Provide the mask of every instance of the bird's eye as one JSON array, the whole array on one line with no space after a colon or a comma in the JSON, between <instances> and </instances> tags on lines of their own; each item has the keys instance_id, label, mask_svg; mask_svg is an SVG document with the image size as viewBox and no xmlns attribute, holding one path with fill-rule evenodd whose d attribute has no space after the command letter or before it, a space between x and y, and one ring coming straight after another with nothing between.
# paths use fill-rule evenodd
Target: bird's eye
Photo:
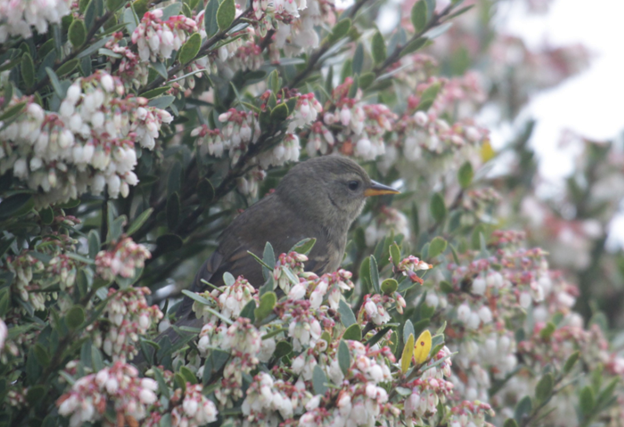
<instances>
[{"instance_id":1,"label":"bird's eye","mask_svg":"<svg viewBox=\"0 0 624 427\"><path fill-rule=\"evenodd\" d=\"M359 186L360 186L360 182L355 180L353 181L349 181L348 183L348 187L351 191L355 191L358 190Z\"/></svg>"}]
</instances>

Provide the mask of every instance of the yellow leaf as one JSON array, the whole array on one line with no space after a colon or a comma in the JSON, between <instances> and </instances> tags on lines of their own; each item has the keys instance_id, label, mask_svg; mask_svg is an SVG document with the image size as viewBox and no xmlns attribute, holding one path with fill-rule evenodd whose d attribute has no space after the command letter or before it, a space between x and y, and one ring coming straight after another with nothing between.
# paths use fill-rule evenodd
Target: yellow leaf
<instances>
[{"instance_id":1,"label":"yellow leaf","mask_svg":"<svg viewBox=\"0 0 624 427\"><path fill-rule=\"evenodd\" d=\"M401 372L403 373L407 372L411 364L412 357L414 348L414 338L413 334L410 334L403 350L401 360Z\"/></svg>"},{"instance_id":2,"label":"yellow leaf","mask_svg":"<svg viewBox=\"0 0 624 427\"><path fill-rule=\"evenodd\" d=\"M431 334L428 330L424 330L418 338L415 345L414 350L414 357L417 364L419 365L425 362L429 356L429 352L431 351L432 343L432 339Z\"/></svg>"},{"instance_id":3,"label":"yellow leaf","mask_svg":"<svg viewBox=\"0 0 624 427\"><path fill-rule=\"evenodd\" d=\"M487 140L482 144L481 151L481 157L483 162L485 163L495 157L496 153L494 149L492 148L491 143Z\"/></svg>"}]
</instances>

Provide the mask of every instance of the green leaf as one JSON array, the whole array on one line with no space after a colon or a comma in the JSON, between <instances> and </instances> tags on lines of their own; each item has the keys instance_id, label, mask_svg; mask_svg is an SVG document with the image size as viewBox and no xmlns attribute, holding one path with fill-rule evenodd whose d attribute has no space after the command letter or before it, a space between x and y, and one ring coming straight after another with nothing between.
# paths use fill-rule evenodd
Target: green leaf
<instances>
[{"instance_id":1,"label":"green leaf","mask_svg":"<svg viewBox=\"0 0 624 427\"><path fill-rule=\"evenodd\" d=\"M293 346L287 341L281 341L276 344L276 346L275 351L273 355L273 357L277 360L284 356L291 353L293 349Z\"/></svg>"},{"instance_id":2,"label":"green leaf","mask_svg":"<svg viewBox=\"0 0 624 427\"><path fill-rule=\"evenodd\" d=\"M167 223L169 230L174 231L179 223L180 212L181 208L179 196L177 192L173 192L169 197L167 201L166 209L166 213Z\"/></svg>"},{"instance_id":3,"label":"green leaf","mask_svg":"<svg viewBox=\"0 0 624 427\"><path fill-rule=\"evenodd\" d=\"M14 117L22 112L26 104L26 102L20 102L6 109L0 116L0 121L5 121Z\"/></svg>"},{"instance_id":4,"label":"green leaf","mask_svg":"<svg viewBox=\"0 0 624 427\"><path fill-rule=\"evenodd\" d=\"M509 418L504 422L503 427L519 427L518 424L515 419L511 418Z\"/></svg>"},{"instance_id":5,"label":"green leaf","mask_svg":"<svg viewBox=\"0 0 624 427\"><path fill-rule=\"evenodd\" d=\"M252 299L245 305L241 311L240 316L249 319L251 323L255 323L255 316L254 312L256 308L256 303L254 299Z\"/></svg>"},{"instance_id":6,"label":"green leaf","mask_svg":"<svg viewBox=\"0 0 624 427\"><path fill-rule=\"evenodd\" d=\"M515 420L522 425L524 420L525 416L529 416L532 410L532 402L530 396L526 396L520 400L515 409L514 416Z\"/></svg>"},{"instance_id":7,"label":"green leaf","mask_svg":"<svg viewBox=\"0 0 624 427\"><path fill-rule=\"evenodd\" d=\"M353 72L358 75L360 75L362 71L363 67L364 57L364 49L362 43L358 43L354 54L352 66Z\"/></svg>"},{"instance_id":8,"label":"green leaf","mask_svg":"<svg viewBox=\"0 0 624 427\"><path fill-rule=\"evenodd\" d=\"M156 367L152 367L153 373L154 371L154 376L158 384L158 390L165 398L169 399L170 397L170 390L166 383L163 375L161 370L160 369Z\"/></svg>"},{"instance_id":9,"label":"green leaf","mask_svg":"<svg viewBox=\"0 0 624 427\"><path fill-rule=\"evenodd\" d=\"M365 289L369 289L371 288L370 265L370 258L368 257L361 262L360 267L359 276Z\"/></svg>"},{"instance_id":10,"label":"green leaf","mask_svg":"<svg viewBox=\"0 0 624 427\"><path fill-rule=\"evenodd\" d=\"M68 328L73 330L77 328L84 322L85 318L85 313L84 308L78 305L75 305L69 309L65 317Z\"/></svg>"},{"instance_id":11,"label":"green leaf","mask_svg":"<svg viewBox=\"0 0 624 427\"><path fill-rule=\"evenodd\" d=\"M535 395L536 399L540 402L544 402L551 397L554 385L554 378L552 373L546 373L540 380L536 386Z\"/></svg>"},{"instance_id":12,"label":"green leaf","mask_svg":"<svg viewBox=\"0 0 624 427\"><path fill-rule=\"evenodd\" d=\"M174 234L165 234L158 237L156 241L157 245L165 252L169 252L176 251L183 246L183 242L182 238Z\"/></svg>"},{"instance_id":13,"label":"green leaf","mask_svg":"<svg viewBox=\"0 0 624 427\"><path fill-rule=\"evenodd\" d=\"M68 39L71 44L75 49L81 46L85 43L87 34L87 30L84 21L80 19L74 19L71 24L68 31Z\"/></svg>"},{"instance_id":14,"label":"green leaf","mask_svg":"<svg viewBox=\"0 0 624 427\"><path fill-rule=\"evenodd\" d=\"M395 279L389 278L383 281L381 285L381 290L384 294L388 295L392 295L397 291L398 287L398 283Z\"/></svg>"},{"instance_id":15,"label":"green leaf","mask_svg":"<svg viewBox=\"0 0 624 427\"><path fill-rule=\"evenodd\" d=\"M443 237L437 236L431 241L428 254L429 258L434 258L441 254L446 250L448 243Z\"/></svg>"},{"instance_id":16,"label":"green leaf","mask_svg":"<svg viewBox=\"0 0 624 427\"><path fill-rule=\"evenodd\" d=\"M42 367L46 367L49 365L50 361L50 356L47 349L39 343L36 343L34 347L34 354L38 362Z\"/></svg>"},{"instance_id":17,"label":"green leaf","mask_svg":"<svg viewBox=\"0 0 624 427\"><path fill-rule=\"evenodd\" d=\"M46 67L46 72L50 78L50 82L55 92L60 99L64 99L66 95L66 91L61 85L57 75L56 74L50 67Z\"/></svg>"},{"instance_id":18,"label":"green leaf","mask_svg":"<svg viewBox=\"0 0 624 427\"><path fill-rule=\"evenodd\" d=\"M33 197L29 194L19 193L6 198L0 202L0 219L9 218L9 217L16 218L26 213L31 210L34 205Z\"/></svg>"},{"instance_id":19,"label":"green leaf","mask_svg":"<svg viewBox=\"0 0 624 427\"><path fill-rule=\"evenodd\" d=\"M130 236L139 230L143 225L150 217L154 210L153 208L149 208L142 212L132 223L128 228L126 234Z\"/></svg>"},{"instance_id":20,"label":"green leaf","mask_svg":"<svg viewBox=\"0 0 624 427\"><path fill-rule=\"evenodd\" d=\"M205 23L205 28L208 38L214 36L219 30L217 22L217 13L219 6L219 0L209 0L208 4L206 5L204 17Z\"/></svg>"},{"instance_id":21,"label":"green leaf","mask_svg":"<svg viewBox=\"0 0 624 427\"><path fill-rule=\"evenodd\" d=\"M375 74L371 72L366 72L368 73L364 73L359 76L359 84L360 88L364 89L364 90L371 86L371 85L374 81L376 79L376 75Z\"/></svg>"},{"instance_id":22,"label":"green leaf","mask_svg":"<svg viewBox=\"0 0 624 427\"><path fill-rule=\"evenodd\" d=\"M549 340L556 329L556 325L552 322L548 322L545 327L541 330L540 331L540 337L544 340Z\"/></svg>"},{"instance_id":23,"label":"green leaf","mask_svg":"<svg viewBox=\"0 0 624 427\"><path fill-rule=\"evenodd\" d=\"M40 217L42 222L45 225L51 225L54 219L54 212L52 208L50 207L45 207L47 208L42 208L39 212Z\"/></svg>"},{"instance_id":24,"label":"green leaf","mask_svg":"<svg viewBox=\"0 0 624 427\"><path fill-rule=\"evenodd\" d=\"M430 211L433 218L438 224L443 221L447 214L447 210L444 199L440 193L434 193L431 199L430 204Z\"/></svg>"},{"instance_id":25,"label":"green leaf","mask_svg":"<svg viewBox=\"0 0 624 427\"><path fill-rule=\"evenodd\" d=\"M401 371L404 375L409 368L411 364L414 347L414 343L415 339L413 334L410 334L408 338L405 343L400 363L401 365Z\"/></svg>"},{"instance_id":26,"label":"green leaf","mask_svg":"<svg viewBox=\"0 0 624 427\"><path fill-rule=\"evenodd\" d=\"M576 351L569 356L564 365L563 370L564 374L568 374L572 370L576 363L579 359L580 355L580 351Z\"/></svg>"},{"instance_id":27,"label":"green leaf","mask_svg":"<svg viewBox=\"0 0 624 427\"><path fill-rule=\"evenodd\" d=\"M350 306L342 299L340 299L338 311L339 312L342 324L347 328L356 323L356 319L354 314Z\"/></svg>"},{"instance_id":28,"label":"green leaf","mask_svg":"<svg viewBox=\"0 0 624 427\"><path fill-rule=\"evenodd\" d=\"M339 344L338 351L338 358L339 366L344 375L346 376L349 369L351 365L351 357L348 346L344 340L341 340Z\"/></svg>"},{"instance_id":29,"label":"green leaf","mask_svg":"<svg viewBox=\"0 0 624 427\"><path fill-rule=\"evenodd\" d=\"M106 6L107 10L111 12L116 12L123 4L124 6L127 1L128 0L106 0Z\"/></svg>"},{"instance_id":30,"label":"green leaf","mask_svg":"<svg viewBox=\"0 0 624 427\"><path fill-rule=\"evenodd\" d=\"M171 86L162 86L164 87L159 87L148 91L141 94L141 96L147 99L150 99L155 98L160 95L161 95L169 90L170 90Z\"/></svg>"},{"instance_id":31,"label":"green leaf","mask_svg":"<svg viewBox=\"0 0 624 427\"><path fill-rule=\"evenodd\" d=\"M99 234L97 230L94 229L89 231L88 238L88 245L89 257L94 260L96 256L100 249L101 243Z\"/></svg>"},{"instance_id":32,"label":"green leaf","mask_svg":"<svg viewBox=\"0 0 624 427\"><path fill-rule=\"evenodd\" d=\"M474 174L474 172L470 161L466 161L460 168L458 172L458 180L463 190L469 187L472 181Z\"/></svg>"},{"instance_id":33,"label":"green leaf","mask_svg":"<svg viewBox=\"0 0 624 427\"><path fill-rule=\"evenodd\" d=\"M372 254L369 258L370 258L370 278L372 286L376 293L380 293L381 291L379 280L379 275L378 266L375 258Z\"/></svg>"},{"instance_id":34,"label":"green leaf","mask_svg":"<svg viewBox=\"0 0 624 427\"><path fill-rule=\"evenodd\" d=\"M187 367L185 366L181 366L180 369L180 373L186 381L187 382L193 384L197 384L197 378L195 374Z\"/></svg>"},{"instance_id":35,"label":"green leaf","mask_svg":"<svg viewBox=\"0 0 624 427\"><path fill-rule=\"evenodd\" d=\"M415 330L412 322L408 319L405 323L403 329L403 342L406 343L410 335L412 335L416 336Z\"/></svg>"},{"instance_id":36,"label":"green leaf","mask_svg":"<svg viewBox=\"0 0 624 427\"><path fill-rule=\"evenodd\" d=\"M170 17L179 15L182 9L182 3L178 2L177 2L170 4L166 7L163 9L163 13L161 19L163 21L167 21Z\"/></svg>"},{"instance_id":37,"label":"green leaf","mask_svg":"<svg viewBox=\"0 0 624 427\"><path fill-rule=\"evenodd\" d=\"M235 18L235 14L236 10L234 0L223 0L219 6L217 11L216 18L218 27L221 32L228 30Z\"/></svg>"},{"instance_id":38,"label":"green leaf","mask_svg":"<svg viewBox=\"0 0 624 427\"><path fill-rule=\"evenodd\" d=\"M282 122L288 117L289 113L287 105L285 103L281 103L277 105L271 110L270 117L271 121L275 124Z\"/></svg>"},{"instance_id":39,"label":"green leaf","mask_svg":"<svg viewBox=\"0 0 624 427\"><path fill-rule=\"evenodd\" d=\"M44 397L46 393L46 388L42 385L34 385L36 386L29 387L26 396L26 401L31 405L35 405ZM35 355L39 361L37 354L36 347L35 348ZM41 344L36 344L39 346ZM47 362L46 364L45 366L47 366ZM49 364L49 358L48 361Z\"/></svg>"},{"instance_id":40,"label":"green leaf","mask_svg":"<svg viewBox=\"0 0 624 427\"><path fill-rule=\"evenodd\" d=\"M401 259L401 250L397 243L393 242L389 247L389 250L393 264L396 266L400 263Z\"/></svg>"},{"instance_id":41,"label":"green leaf","mask_svg":"<svg viewBox=\"0 0 624 427\"><path fill-rule=\"evenodd\" d=\"M373 36L371 43L371 53L375 64L380 64L385 60L387 56L385 40L378 30Z\"/></svg>"},{"instance_id":42,"label":"green leaf","mask_svg":"<svg viewBox=\"0 0 624 427\"><path fill-rule=\"evenodd\" d=\"M225 272L223 275L223 279L226 286L233 286L236 280L234 276L230 273L229 272Z\"/></svg>"},{"instance_id":43,"label":"green leaf","mask_svg":"<svg viewBox=\"0 0 624 427\"><path fill-rule=\"evenodd\" d=\"M186 64L192 61L196 56L199 52L201 45L201 37L199 33L195 33L191 35L180 49L178 57L180 64Z\"/></svg>"},{"instance_id":44,"label":"green leaf","mask_svg":"<svg viewBox=\"0 0 624 427\"><path fill-rule=\"evenodd\" d=\"M296 252L301 254L308 255L312 249L316 242L316 238L307 238L300 241L293 246L289 251L289 253L292 252Z\"/></svg>"},{"instance_id":45,"label":"green leaf","mask_svg":"<svg viewBox=\"0 0 624 427\"><path fill-rule=\"evenodd\" d=\"M415 52L422 48L423 47L428 43L429 39L426 37L420 37L419 39L413 40L406 45L402 50L400 56L402 57Z\"/></svg>"},{"instance_id":46,"label":"green leaf","mask_svg":"<svg viewBox=\"0 0 624 427\"><path fill-rule=\"evenodd\" d=\"M421 32L425 28L427 21L427 6L424 0L420 0L412 7L411 14L411 21L416 33Z\"/></svg>"},{"instance_id":47,"label":"green leaf","mask_svg":"<svg viewBox=\"0 0 624 427\"><path fill-rule=\"evenodd\" d=\"M258 307L254 310L255 318L255 322L260 322L270 314L272 313L274 308L277 301L277 295L273 292L266 292L260 299L260 303Z\"/></svg>"},{"instance_id":48,"label":"green leaf","mask_svg":"<svg viewBox=\"0 0 624 427\"><path fill-rule=\"evenodd\" d=\"M325 384L327 380L326 376L319 364L314 366L312 382L313 382L313 388L315 395L324 395L327 390L327 386Z\"/></svg>"},{"instance_id":49,"label":"green leaf","mask_svg":"<svg viewBox=\"0 0 624 427\"><path fill-rule=\"evenodd\" d=\"M339 21L340 22L336 23L332 29L331 33L328 38L331 43L335 42L343 37L348 33L350 29L352 24L351 19L347 18Z\"/></svg>"},{"instance_id":50,"label":"green leaf","mask_svg":"<svg viewBox=\"0 0 624 427\"><path fill-rule=\"evenodd\" d=\"M21 68L21 74L24 81L25 85L29 88L33 86L35 82L35 70L33 60L29 53L25 53L22 55Z\"/></svg>"},{"instance_id":51,"label":"green leaf","mask_svg":"<svg viewBox=\"0 0 624 427\"><path fill-rule=\"evenodd\" d=\"M346 340L361 341L362 337L362 331L359 325L355 323L354 323L346 329L342 337L343 340Z\"/></svg>"},{"instance_id":52,"label":"green leaf","mask_svg":"<svg viewBox=\"0 0 624 427\"><path fill-rule=\"evenodd\" d=\"M78 67L79 61L78 59L73 59L69 61L68 61L62 65L57 69L56 74L61 77L69 74L75 70Z\"/></svg>"},{"instance_id":53,"label":"green leaf","mask_svg":"<svg viewBox=\"0 0 624 427\"><path fill-rule=\"evenodd\" d=\"M205 178L198 182L196 189L199 199L202 204L208 204L212 202L214 198L215 194L215 190L211 182L206 178Z\"/></svg>"},{"instance_id":54,"label":"green leaf","mask_svg":"<svg viewBox=\"0 0 624 427\"><path fill-rule=\"evenodd\" d=\"M586 386L580 391L579 401L579 405L582 414L586 416L590 415L593 411L595 407L595 395L593 390L590 386Z\"/></svg>"},{"instance_id":55,"label":"green leaf","mask_svg":"<svg viewBox=\"0 0 624 427\"><path fill-rule=\"evenodd\" d=\"M161 109L165 109L169 107L173 102L176 98L172 95L166 95L152 99L148 102L148 106L155 107ZM166 77L166 72L165 75Z\"/></svg>"}]
</instances>

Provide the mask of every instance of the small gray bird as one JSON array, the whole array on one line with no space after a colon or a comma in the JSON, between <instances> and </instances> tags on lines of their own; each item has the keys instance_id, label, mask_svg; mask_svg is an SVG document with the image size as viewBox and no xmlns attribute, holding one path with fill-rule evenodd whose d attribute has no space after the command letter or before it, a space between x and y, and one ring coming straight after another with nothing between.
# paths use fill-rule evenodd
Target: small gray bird
<instances>
[{"instance_id":1,"label":"small gray bird","mask_svg":"<svg viewBox=\"0 0 624 427\"><path fill-rule=\"evenodd\" d=\"M366 197L387 194L397 194L396 190L371 180L365 170L354 161L344 157L326 156L311 159L296 165L286 174L273 193L268 195L243 212L224 230L218 248L202 266L196 276L191 291L202 292L206 288L202 279L216 286L223 286L223 273L229 272L236 277L243 275L255 288L263 285L262 267L248 252L248 250L261 258L266 242L270 242L277 254L286 252L295 244L306 238L315 238L316 242L308 257L305 269L320 275L338 269L344 254L349 228L364 207ZM193 300L186 296L177 313L178 317L177 326L202 327L202 319L196 319L192 309Z\"/></svg>"}]
</instances>

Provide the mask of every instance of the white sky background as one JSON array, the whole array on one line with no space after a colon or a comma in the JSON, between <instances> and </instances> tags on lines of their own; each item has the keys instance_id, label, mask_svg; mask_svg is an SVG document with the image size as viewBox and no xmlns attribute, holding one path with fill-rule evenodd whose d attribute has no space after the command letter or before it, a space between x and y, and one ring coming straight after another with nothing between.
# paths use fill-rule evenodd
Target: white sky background
<instances>
[{"instance_id":1,"label":"white sky background","mask_svg":"<svg viewBox=\"0 0 624 427\"><path fill-rule=\"evenodd\" d=\"M545 15L527 15L520 1L515 1L513 6L505 11L504 24L507 31L520 36L533 48L547 42L553 46L582 43L595 55L588 70L552 89L535 96L521 115L538 119L531 142L540 159L540 175L556 187L571 170L574 153L571 148L561 147L559 143L562 130L569 129L594 140L611 140L622 135L624 128L624 28L621 21L624 14L624 0L555 0ZM621 212L611 223L610 237L607 246L613 249L624 246L624 216ZM494 146L503 145L510 135L508 130L500 129L492 134Z\"/></svg>"},{"instance_id":2,"label":"white sky background","mask_svg":"<svg viewBox=\"0 0 624 427\"><path fill-rule=\"evenodd\" d=\"M569 129L591 139L608 140L620 135L624 128L624 26L621 21L624 14L624 0L555 0L545 15L526 14L523 2L514 1L512 7L503 7L501 11L505 30L520 36L533 48L548 43L553 46L583 43L594 55L590 68L586 71L558 86L536 96L523 112L523 116L538 119L531 143L541 158L540 171L543 177L550 180L556 180L568 174L572 166L571 159L572 153L559 145L562 130ZM505 143L508 133L501 129L493 135L493 144L499 146Z\"/></svg>"}]
</instances>

